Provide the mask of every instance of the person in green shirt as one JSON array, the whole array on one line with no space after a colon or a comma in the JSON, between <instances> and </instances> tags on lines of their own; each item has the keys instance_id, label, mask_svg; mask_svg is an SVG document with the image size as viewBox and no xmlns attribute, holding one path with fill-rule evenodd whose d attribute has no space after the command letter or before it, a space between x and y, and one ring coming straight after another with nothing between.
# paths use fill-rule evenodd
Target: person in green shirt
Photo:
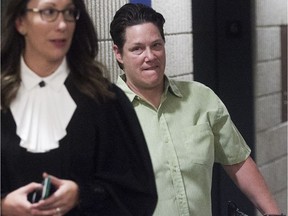
<instances>
[{"instance_id":1,"label":"person in green shirt","mask_svg":"<svg viewBox=\"0 0 288 216\"><path fill-rule=\"evenodd\" d=\"M113 42L113 50L119 66L125 73L118 78L117 84L126 94L132 103L140 121L148 146L152 161L157 186L158 202L154 215L166 216L187 215L207 216L211 215L211 193L212 169L215 162L222 164L224 169L236 184L253 203L262 214L281 214L266 184L255 163L250 156L251 151L233 123L225 106L213 91L204 85L197 82L178 81L168 78L165 74L166 57L165 52L165 39L163 29L165 18L159 13L146 5L128 3L121 7L116 13L110 25L110 32Z\"/></svg>"}]
</instances>

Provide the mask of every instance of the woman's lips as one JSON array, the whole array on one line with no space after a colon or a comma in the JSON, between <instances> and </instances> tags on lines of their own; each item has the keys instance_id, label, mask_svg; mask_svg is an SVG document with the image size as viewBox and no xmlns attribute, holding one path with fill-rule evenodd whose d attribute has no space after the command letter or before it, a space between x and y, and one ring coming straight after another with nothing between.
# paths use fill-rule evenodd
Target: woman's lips
<instances>
[{"instance_id":1,"label":"woman's lips","mask_svg":"<svg viewBox=\"0 0 288 216\"><path fill-rule=\"evenodd\" d=\"M53 39L55 40L51 40L52 44L57 47L60 48L64 47L66 44L66 40L64 39Z\"/></svg>"},{"instance_id":2,"label":"woman's lips","mask_svg":"<svg viewBox=\"0 0 288 216\"><path fill-rule=\"evenodd\" d=\"M143 69L145 70L154 70L158 68L158 66L153 66L149 67Z\"/></svg>"}]
</instances>

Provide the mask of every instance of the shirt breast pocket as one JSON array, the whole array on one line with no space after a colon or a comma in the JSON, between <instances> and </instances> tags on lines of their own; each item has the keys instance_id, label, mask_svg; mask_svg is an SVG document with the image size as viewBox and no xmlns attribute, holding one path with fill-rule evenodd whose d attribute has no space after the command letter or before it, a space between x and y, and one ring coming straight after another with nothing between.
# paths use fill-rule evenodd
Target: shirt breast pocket
<instances>
[{"instance_id":1,"label":"shirt breast pocket","mask_svg":"<svg viewBox=\"0 0 288 216\"><path fill-rule=\"evenodd\" d=\"M214 160L214 138L211 127L208 123L205 123L197 125L192 125L184 128L182 132L182 136L183 142L182 141L183 149L181 146L179 154L181 154L179 158L180 158L181 161L183 157L185 161L185 165L188 162L210 166L213 166Z\"/></svg>"}]
</instances>

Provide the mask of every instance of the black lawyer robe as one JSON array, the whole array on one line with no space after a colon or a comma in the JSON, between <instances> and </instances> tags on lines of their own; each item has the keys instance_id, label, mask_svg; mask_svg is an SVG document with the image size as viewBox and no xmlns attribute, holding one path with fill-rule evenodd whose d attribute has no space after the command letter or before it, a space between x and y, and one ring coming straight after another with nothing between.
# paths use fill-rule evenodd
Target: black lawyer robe
<instances>
[{"instance_id":1,"label":"black lawyer robe","mask_svg":"<svg viewBox=\"0 0 288 216\"><path fill-rule=\"evenodd\" d=\"M42 182L42 172L46 172L59 178L73 180L79 185L80 191L79 205L66 214L70 216L90 215L113 216L130 215L137 216L152 215L156 205L157 199L156 188L152 166L146 142L134 110L130 102L123 92L113 84L111 89L116 95L115 99L102 104L98 104L78 90L68 77L65 84L77 107L67 127L67 135L60 142L60 147L45 153L30 153L19 146L20 139L16 134L16 125L10 110L4 114L1 110L1 197L14 190L31 182Z\"/></svg>"}]
</instances>

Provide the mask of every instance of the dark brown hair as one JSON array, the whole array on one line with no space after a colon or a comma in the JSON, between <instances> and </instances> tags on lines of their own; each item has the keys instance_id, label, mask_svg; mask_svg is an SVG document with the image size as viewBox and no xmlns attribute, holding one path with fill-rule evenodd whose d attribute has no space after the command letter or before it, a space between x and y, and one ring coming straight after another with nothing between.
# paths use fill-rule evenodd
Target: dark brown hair
<instances>
[{"instance_id":1,"label":"dark brown hair","mask_svg":"<svg viewBox=\"0 0 288 216\"><path fill-rule=\"evenodd\" d=\"M158 29L160 33L163 40L165 41L164 31L163 28L165 21L164 17L159 13L150 7L139 3L135 4L131 3L127 3L120 8L115 14L113 19L110 25L110 34L112 38L113 42L118 48L122 54L124 44L125 42L125 38L126 28L130 26L136 25L149 22L154 24ZM124 65L118 62L118 64L122 70Z\"/></svg>"},{"instance_id":2,"label":"dark brown hair","mask_svg":"<svg viewBox=\"0 0 288 216\"><path fill-rule=\"evenodd\" d=\"M74 84L78 87L80 91L96 100L96 101L100 102L112 97L114 96L108 89L111 83L106 77L108 73L103 65L95 59L98 54L98 38L92 21L87 11L83 0L72 0L75 6L80 12L80 17L77 21L75 30L71 46L67 54L67 62L70 69L70 75ZM10 0L6 3L5 12L1 19L2 24L1 39L1 107L3 110L8 109L13 99L15 98L21 82L20 73L20 61L25 45L24 37L16 31L15 22L17 18L25 15L27 5L30 0Z\"/></svg>"}]
</instances>

